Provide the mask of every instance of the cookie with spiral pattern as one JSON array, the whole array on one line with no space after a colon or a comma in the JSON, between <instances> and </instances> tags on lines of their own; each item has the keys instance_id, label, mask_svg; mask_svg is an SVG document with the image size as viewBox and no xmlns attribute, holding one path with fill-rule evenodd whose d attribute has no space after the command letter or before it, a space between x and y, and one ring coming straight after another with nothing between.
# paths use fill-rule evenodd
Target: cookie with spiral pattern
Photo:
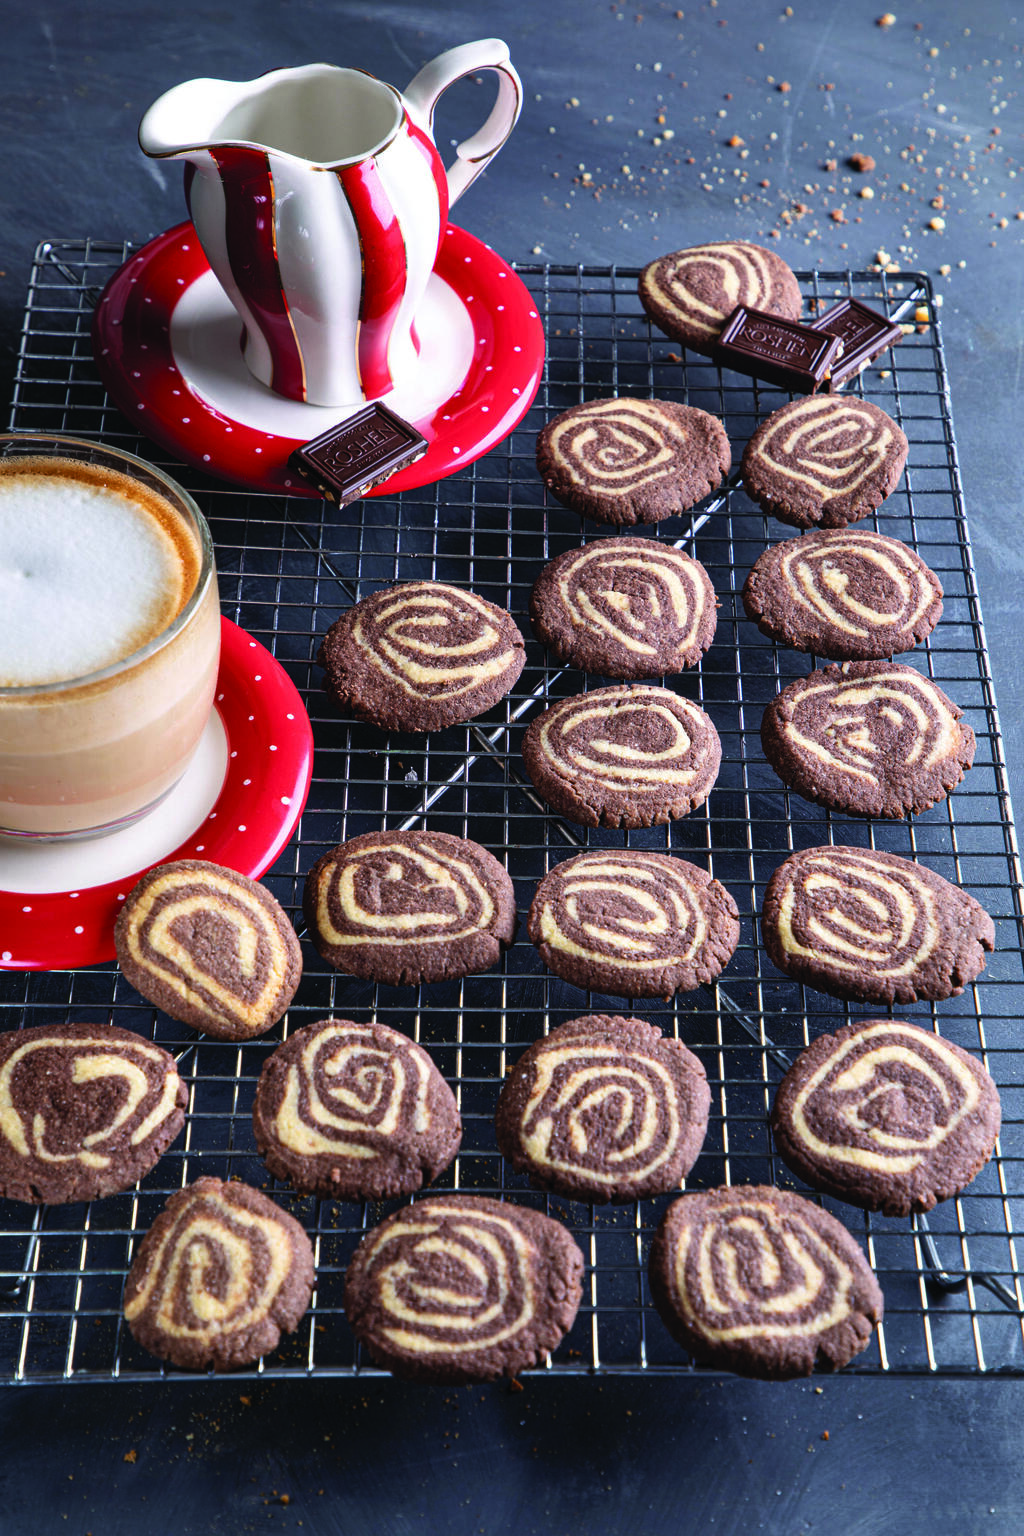
<instances>
[{"instance_id":1,"label":"cookie with spiral pattern","mask_svg":"<svg viewBox=\"0 0 1024 1536\"><path fill-rule=\"evenodd\" d=\"M994 921L975 898L923 865L877 850L838 845L814 847L793 853L775 870L766 888L762 911L762 938L769 957L780 970L811 987L845 999L889 1005L940 1000L959 994L985 967L985 955L995 948Z\"/></svg>"},{"instance_id":2,"label":"cookie with spiral pattern","mask_svg":"<svg viewBox=\"0 0 1024 1536\"><path fill-rule=\"evenodd\" d=\"M560 700L530 722L521 744L524 763L535 788L557 813L580 825L635 828L645 827L682 817L705 803L716 780L721 762L721 743L711 718L696 704L665 688L623 684Z\"/></svg>"},{"instance_id":3,"label":"cookie with spiral pattern","mask_svg":"<svg viewBox=\"0 0 1024 1536\"><path fill-rule=\"evenodd\" d=\"M850 814L895 819L926 810L947 795L973 763L976 744L973 730L961 719L962 712L935 683L911 667L894 662L870 661L828 666L788 685L764 711L760 735L765 756L783 781L807 799Z\"/></svg>"},{"instance_id":4,"label":"cookie with spiral pattern","mask_svg":"<svg viewBox=\"0 0 1024 1536\"><path fill-rule=\"evenodd\" d=\"M312 940L325 961L349 974L395 986L455 978L491 968L515 937L515 892L506 870L492 854L472 841L432 831L390 831L359 835L322 856L306 876L303 910Z\"/></svg>"},{"instance_id":5,"label":"cookie with spiral pattern","mask_svg":"<svg viewBox=\"0 0 1024 1536\"><path fill-rule=\"evenodd\" d=\"M784 522L802 528L840 528L870 515L890 494L902 475L909 444L900 427L880 408L864 400L843 395L815 395L796 400L775 411L754 433L744 451L741 468L744 491L762 508Z\"/></svg>"},{"instance_id":6,"label":"cookie with spiral pattern","mask_svg":"<svg viewBox=\"0 0 1024 1536\"><path fill-rule=\"evenodd\" d=\"M868 530L814 530L765 549L748 575L741 594L746 614L764 634L793 649L833 660L880 660L909 650L931 633L942 614L944 592L938 578L915 551L898 540Z\"/></svg>"},{"instance_id":7,"label":"cookie with spiral pattern","mask_svg":"<svg viewBox=\"0 0 1024 1536\"><path fill-rule=\"evenodd\" d=\"M663 332L697 352L711 355L725 323L738 305L798 321L803 304L794 273L776 253L746 241L712 242L667 254L646 265L639 278L639 296L645 312Z\"/></svg>"},{"instance_id":8,"label":"cookie with spiral pattern","mask_svg":"<svg viewBox=\"0 0 1024 1536\"><path fill-rule=\"evenodd\" d=\"M302 957L298 938L285 912L267 888L226 867L199 860L184 860L153 867L133 888L119 913L113 933L120 971L142 996L172 1017L221 1040L246 1040L265 1033L286 1012L302 976Z\"/></svg>"},{"instance_id":9,"label":"cookie with spiral pattern","mask_svg":"<svg viewBox=\"0 0 1024 1536\"><path fill-rule=\"evenodd\" d=\"M779 1085L770 1118L776 1147L788 1166L815 1188L860 1207L895 1217L929 1210L968 1185L991 1156L1000 1127L1000 1100L996 1085L980 1061L940 1035L899 1019L866 1019L819 1037L799 1056Z\"/></svg>"},{"instance_id":10,"label":"cookie with spiral pattern","mask_svg":"<svg viewBox=\"0 0 1024 1536\"><path fill-rule=\"evenodd\" d=\"M503 1156L536 1187L574 1198L603 1202L627 1202L677 1189L699 1156L707 1130L710 1094L704 1065L680 1040L665 1036L657 1026L641 1019L593 1014L561 1025L527 1048L503 1086L496 1113L497 1144Z\"/></svg>"},{"instance_id":11,"label":"cookie with spiral pattern","mask_svg":"<svg viewBox=\"0 0 1024 1536\"><path fill-rule=\"evenodd\" d=\"M139 1245L124 1287L124 1315L133 1336L147 1351L182 1368L226 1370L250 1364L277 1347L281 1334L295 1331L309 1306L314 1280L313 1249L303 1226L268 1197L240 1181L223 1182L207 1175L173 1194Z\"/></svg>"},{"instance_id":12,"label":"cookie with spiral pattern","mask_svg":"<svg viewBox=\"0 0 1024 1536\"><path fill-rule=\"evenodd\" d=\"M718 487L731 466L731 448L722 422L705 411L673 402L623 397L591 401L569 409L552 419L539 433L536 452L537 468L550 492L567 507L595 521L622 526L656 523L688 510Z\"/></svg>"},{"instance_id":13,"label":"cookie with spiral pattern","mask_svg":"<svg viewBox=\"0 0 1024 1536\"><path fill-rule=\"evenodd\" d=\"M187 1092L170 1054L134 1032L106 1024L70 1023L40 1026L0 1033L0 1197L38 1204L57 1204L96 1199L130 1188L153 1167L184 1126Z\"/></svg>"},{"instance_id":14,"label":"cookie with spiral pattern","mask_svg":"<svg viewBox=\"0 0 1024 1536\"><path fill-rule=\"evenodd\" d=\"M378 591L353 606L334 623L324 637L317 658L326 673L326 691L341 708L384 730L423 733L466 722L489 709L511 690L524 667L524 639L508 612L468 590L433 581L418 581Z\"/></svg>"},{"instance_id":15,"label":"cookie with spiral pattern","mask_svg":"<svg viewBox=\"0 0 1024 1536\"><path fill-rule=\"evenodd\" d=\"M562 554L543 568L531 592L530 616L536 634L559 659L588 672L625 680L637 680L681 672L697 664L713 642L717 621L717 600L705 567L690 555L652 538L626 537L597 540Z\"/></svg>"},{"instance_id":16,"label":"cookie with spiral pattern","mask_svg":"<svg viewBox=\"0 0 1024 1536\"><path fill-rule=\"evenodd\" d=\"M521 1371L541 1364L573 1325L582 1293L583 1254L570 1234L559 1222L531 1209L477 1195L426 1196L387 1218L361 1241L346 1271L344 1306L352 1330L374 1361L399 1377L446 1383L460 1383L518 1376Z\"/></svg>"},{"instance_id":17,"label":"cookie with spiral pattern","mask_svg":"<svg viewBox=\"0 0 1024 1536\"><path fill-rule=\"evenodd\" d=\"M656 1232L649 1259L649 1279L656 1308L672 1336L702 1364L721 1367L741 1375L778 1381L841 1368L868 1345L873 1328L883 1317L883 1297L877 1281L858 1243L840 1222L806 1198L769 1186L737 1185L682 1195L669 1207Z\"/></svg>"},{"instance_id":18,"label":"cookie with spiral pattern","mask_svg":"<svg viewBox=\"0 0 1024 1536\"><path fill-rule=\"evenodd\" d=\"M731 958L739 938L738 908L730 893L704 870L680 858L652 850L591 850L556 865L539 883L528 916L528 933L549 970L582 988L628 998L670 997L714 980Z\"/></svg>"},{"instance_id":19,"label":"cookie with spiral pattern","mask_svg":"<svg viewBox=\"0 0 1024 1536\"><path fill-rule=\"evenodd\" d=\"M329 1017L296 1030L265 1062L257 1084L253 1112L255 1141L270 1173L298 1191L336 1199L384 1199L414 1193L448 1167L458 1150L463 1130L455 1097L425 1049L398 1031L377 1023L361 1024Z\"/></svg>"}]
</instances>

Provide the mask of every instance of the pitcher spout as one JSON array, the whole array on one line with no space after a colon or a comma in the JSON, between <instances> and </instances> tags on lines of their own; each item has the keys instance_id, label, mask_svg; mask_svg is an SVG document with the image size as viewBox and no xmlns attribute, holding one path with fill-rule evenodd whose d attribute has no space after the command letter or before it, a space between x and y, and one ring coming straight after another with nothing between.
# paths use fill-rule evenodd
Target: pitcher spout
<instances>
[{"instance_id":1,"label":"pitcher spout","mask_svg":"<svg viewBox=\"0 0 1024 1536\"><path fill-rule=\"evenodd\" d=\"M179 84L157 99L142 117L138 132L139 145L145 154L153 158L186 158L192 153L215 147L224 139L223 124L250 95L256 82L198 78Z\"/></svg>"}]
</instances>

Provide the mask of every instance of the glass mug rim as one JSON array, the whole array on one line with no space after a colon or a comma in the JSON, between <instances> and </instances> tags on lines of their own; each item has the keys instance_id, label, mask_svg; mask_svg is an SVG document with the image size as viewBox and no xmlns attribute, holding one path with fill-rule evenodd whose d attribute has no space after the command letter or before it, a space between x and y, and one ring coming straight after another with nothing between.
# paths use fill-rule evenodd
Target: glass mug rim
<instances>
[{"instance_id":1,"label":"glass mug rim","mask_svg":"<svg viewBox=\"0 0 1024 1536\"><path fill-rule=\"evenodd\" d=\"M26 700L70 692L112 679L132 669L170 643L187 625L205 597L215 573L215 556L212 536L205 518L194 498L171 476L153 464L125 450L100 442L68 435L32 432L0 433L0 461L30 456L19 452L24 447L67 449L64 457L81 462L103 463L96 456L105 456L112 462L106 467L119 468L129 477L145 482L147 476L157 482L158 490L190 516L200 543L201 561L196 583L186 603L170 624L139 648L106 667L69 678L47 683L0 686L0 702ZM59 458L61 453L55 452L45 456Z\"/></svg>"}]
</instances>

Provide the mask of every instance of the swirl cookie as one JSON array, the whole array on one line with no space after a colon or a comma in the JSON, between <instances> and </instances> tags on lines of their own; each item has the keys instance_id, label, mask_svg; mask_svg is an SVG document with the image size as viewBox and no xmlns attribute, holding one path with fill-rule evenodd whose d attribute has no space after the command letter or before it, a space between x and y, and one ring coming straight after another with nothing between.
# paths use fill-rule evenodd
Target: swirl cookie
<instances>
[{"instance_id":1,"label":"swirl cookie","mask_svg":"<svg viewBox=\"0 0 1024 1536\"><path fill-rule=\"evenodd\" d=\"M557 557L542 570L531 593L530 616L536 634L560 660L586 671L624 680L638 680L682 671L697 664L713 641L717 622L716 599L709 576L700 561L655 539L626 537L595 541Z\"/></svg>"},{"instance_id":2,"label":"swirl cookie","mask_svg":"<svg viewBox=\"0 0 1024 1536\"><path fill-rule=\"evenodd\" d=\"M339 970L367 979L397 986L450 979L491 968L515 937L515 892L505 868L479 844L439 832L393 831L360 835L324 855L307 874L304 892L304 912L311 936L322 957Z\"/></svg>"},{"instance_id":3,"label":"swirl cookie","mask_svg":"<svg viewBox=\"0 0 1024 1536\"><path fill-rule=\"evenodd\" d=\"M153 867L131 891L115 923L114 937L119 969L142 996L172 1017L222 1040L246 1040L265 1033L287 1011L302 974L301 947L284 911L265 887L229 869L199 860L186 860Z\"/></svg>"},{"instance_id":4,"label":"swirl cookie","mask_svg":"<svg viewBox=\"0 0 1024 1536\"><path fill-rule=\"evenodd\" d=\"M635 828L649 826L687 815L707 800L721 764L721 743L712 721L699 706L667 689L648 686L620 685L561 700L531 722L521 743L524 763L537 790L558 813L581 825Z\"/></svg>"},{"instance_id":5,"label":"swirl cookie","mask_svg":"<svg viewBox=\"0 0 1024 1536\"><path fill-rule=\"evenodd\" d=\"M537 436L537 468L550 492L567 507L597 522L619 525L653 524L690 509L718 486L731 467L731 448L721 421L704 411L672 402L643 399L614 398L591 401L564 411L548 423Z\"/></svg>"},{"instance_id":6,"label":"swirl cookie","mask_svg":"<svg viewBox=\"0 0 1024 1536\"><path fill-rule=\"evenodd\" d=\"M598 1202L627 1202L676 1189L699 1155L707 1130L710 1095L704 1065L681 1042L641 1019L593 1015L562 1024L528 1048L501 1090L496 1116L497 1143L502 1155L539 1188Z\"/></svg>"},{"instance_id":7,"label":"swirl cookie","mask_svg":"<svg viewBox=\"0 0 1024 1536\"><path fill-rule=\"evenodd\" d=\"M722 329L735 308L740 305L795 321L800 317L802 301L796 278L786 263L773 252L745 241L710 243L667 254L646 265L639 278L639 297L645 312L663 332L698 352L711 355Z\"/></svg>"},{"instance_id":8,"label":"swirl cookie","mask_svg":"<svg viewBox=\"0 0 1024 1536\"><path fill-rule=\"evenodd\" d=\"M985 953L995 949L994 921L975 899L926 867L889 853L849 846L824 846L793 853L773 874L766 889L762 911L762 938L771 962L795 980L841 998L887 1005L939 1000L960 994L985 966Z\"/></svg>"},{"instance_id":9,"label":"swirl cookie","mask_svg":"<svg viewBox=\"0 0 1024 1536\"><path fill-rule=\"evenodd\" d=\"M732 1186L683 1195L670 1206L655 1235L648 1264L654 1305L671 1334L701 1363L722 1367L746 1376L777 1380L810 1375L814 1369L837 1370L865 1348L883 1313L882 1292L857 1242L840 1222L810 1201L770 1186Z\"/></svg>"},{"instance_id":10,"label":"swirl cookie","mask_svg":"<svg viewBox=\"0 0 1024 1536\"><path fill-rule=\"evenodd\" d=\"M383 1199L413 1193L440 1174L453 1160L461 1141L461 1122L454 1095L423 1048L395 1030L379 1024L362 1024L331 1018L300 1028L266 1060L257 1084L253 1113L255 1140L271 1174L301 1192L339 1199Z\"/></svg>"},{"instance_id":11,"label":"swirl cookie","mask_svg":"<svg viewBox=\"0 0 1024 1536\"><path fill-rule=\"evenodd\" d=\"M716 979L731 957L739 937L738 908L728 891L705 871L673 855L637 850L592 850L556 865L539 883L528 916L528 933L549 970L579 987L626 998L670 997Z\"/></svg>"},{"instance_id":12,"label":"swirl cookie","mask_svg":"<svg viewBox=\"0 0 1024 1536\"><path fill-rule=\"evenodd\" d=\"M105 1024L69 1023L0 1033L0 1197L38 1204L58 1204L96 1199L130 1188L153 1167L184 1125L187 1093L170 1054L133 1032Z\"/></svg>"},{"instance_id":13,"label":"swirl cookie","mask_svg":"<svg viewBox=\"0 0 1024 1536\"><path fill-rule=\"evenodd\" d=\"M916 552L897 540L868 530L815 530L767 548L750 571L741 594L746 614L766 635L791 648L835 660L874 660L909 650L931 633L942 614L943 591L938 579Z\"/></svg>"},{"instance_id":14,"label":"swirl cookie","mask_svg":"<svg viewBox=\"0 0 1024 1536\"><path fill-rule=\"evenodd\" d=\"M877 406L858 398L841 395L817 395L798 399L778 409L760 426L746 446L741 465L744 490L758 505L784 522L802 528L839 528L868 516L888 497L901 476L908 452L908 441L899 426Z\"/></svg>"},{"instance_id":15,"label":"swirl cookie","mask_svg":"<svg viewBox=\"0 0 1024 1536\"><path fill-rule=\"evenodd\" d=\"M777 1147L788 1166L816 1188L855 1205L894 1217L927 1210L961 1191L990 1159L1000 1127L1000 1099L993 1079L978 1060L938 1035L898 1019L863 1020L816 1039L798 1058L778 1088L770 1120Z\"/></svg>"},{"instance_id":16,"label":"swirl cookie","mask_svg":"<svg viewBox=\"0 0 1024 1536\"><path fill-rule=\"evenodd\" d=\"M326 691L343 709L387 731L428 732L470 720L491 707L511 690L523 669L525 654L523 638L509 613L468 590L432 581L419 581L379 591L357 603L331 626L321 644L317 659L326 672Z\"/></svg>"},{"instance_id":17,"label":"swirl cookie","mask_svg":"<svg viewBox=\"0 0 1024 1536\"><path fill-rule=\"evenodd\" d=\"M240 1182L204 1177L173 1194L140 1244L125 1283L124 1316L135 1339L151 1353L182 1368L226 1370L252 1363L278 1346L281 1332L294 1332L310 1304L314 1279L312 1244L300 1224L262 1193Z\"/></svg>"},{"instance_id":18,"label":"swirl cookie","mask_svg":"<svg viewBox=\"0 0 1024 1536\"><path fill-rule=\"evenodd\" d=\"M367 1234L356 1250L345 1276L345 1312L354 1333L377 1363L401 1377L452 1384L510 1376L543 1362L574 1322L582 1292L583 1255L566 1228L540 1212L486 1198L462 1196L429 1196L401 1209Z\"/></svg>"},{"instance_id":19,"label":"swirl cookie","mask_svg":"<svg viewBox=\"0 0 1024 1536\"><path fill-rule=\"evenodd\" d=\"M788 685L764 711L760 735L765 755L783 781L807 799L850 814L894 818L928 809L957 785L973 762L976 742L973 730L961 720L961 710L929 679L911 667L892 662L868 661L826 667Z\"/></svg>"}]
</instances>

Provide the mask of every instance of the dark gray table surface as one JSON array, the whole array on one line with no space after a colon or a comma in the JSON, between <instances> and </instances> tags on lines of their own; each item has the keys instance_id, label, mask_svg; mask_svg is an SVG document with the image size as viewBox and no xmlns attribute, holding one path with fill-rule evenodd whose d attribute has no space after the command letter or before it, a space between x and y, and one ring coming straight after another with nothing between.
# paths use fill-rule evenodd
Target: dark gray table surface
<instances>
[{"instance_id":1,"label":"dark gray table surface","mask_svg":"<svg viewBox=\"0 0 1024 1536\"><path fill-rule=\"evenodd\" d=\"M743 237L767 242L796 268L864 268L883 251L902 268L929 272L943 298L942 323L969 518L1013 793L1019 802L1024 725L1018 637L1022 569L1021 367L1024 182L1020 88L1022 30L1012 0L902 0L892 26L877 26L882 7L864 0L713 0L624 5L602 0L520 0L519 5L277 0L218 5L40 0L5 12L0 120L5 162L0 184L0 371L8 394L33 247L44 237L148 238L185 215L178 170L145 161L134 140L140 113L166 87L197 74L238 78L315 59L364 66L400 86L442 48L492 33L506 37L527 89L523 116L508 147L459 207L457 219L512 260L638 265L662 251L708 239ZM411 1389L380 1381L9 1389L0 1396L0 1529L114 1533L278 1530L326 1532L675 1532L680 1530L1015 1533L1024 1519L1020 1385L995 1379L944 1382L894 1378L763 1385L728 1379L526 1380L523 1389ZM441 138L462 136L480 115L479 87L462 85L439 115ZM872 155L876 169L859 175L844 164L853 151Z\"/></svg>"}]
</instances>

